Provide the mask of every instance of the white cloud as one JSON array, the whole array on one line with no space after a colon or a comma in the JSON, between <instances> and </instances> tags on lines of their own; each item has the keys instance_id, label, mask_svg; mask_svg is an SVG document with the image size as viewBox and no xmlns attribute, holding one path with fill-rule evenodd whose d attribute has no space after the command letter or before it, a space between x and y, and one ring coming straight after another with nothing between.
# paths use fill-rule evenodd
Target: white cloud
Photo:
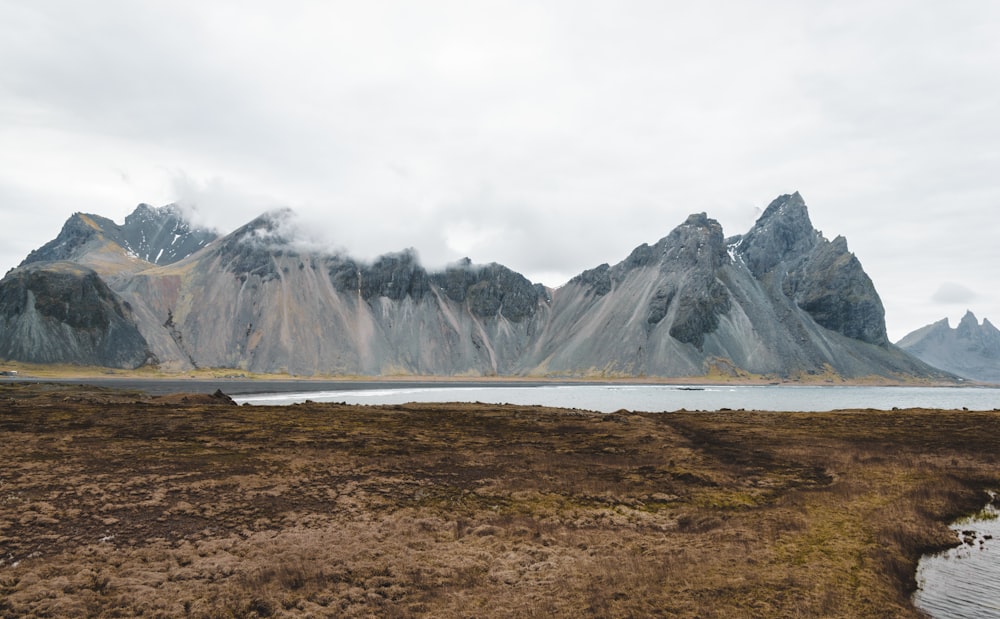
<instances>
[{"instance_id":1,"label":"white cloud","mask_svg":"<svg viewBox=\"0 0 1000 619\"><path fill-rule=\"evenodd\" d=\"M977 315L1000 317L1000 301L991 297L1000 250L1000 190L994 180L1000 161L1000 73L1000 5L984 0L951 3L775 1L766 3L625 1L616 3L542 2L212 2L137 3L120 0L91 4L49 0L0 6L0 210L22 229L6 238L0 258L9 267L56 234L63 220L78 209L121 219L139 202L196 204L204 222L230 230L271 207L293 207L314 238L367 258L413 245L427 264L444 264L467 254L476 262L499 262L554 285L602 262L618 262L638 243L656 241L693 212L707 211L731 235L747 231L757 210L779 194L801 190L816 225L828 236L845 235L882 294L893 339L941 317L928 296L944 282L960 280L981 293ZM24 209L37 215L22 223Z\"/></svg>"},{"instance_id":2,"label":"white cloud","mask_svg":"<svg viewBox=\"0 0 1000 619\"><path fill-rule=\"evenodd\" d=\"M966 304L975 301L978 296L974 291L963 285L953 282L943 282L930 298L935 303L950 305L959 304Z\"/></svg>"}]
</instances>

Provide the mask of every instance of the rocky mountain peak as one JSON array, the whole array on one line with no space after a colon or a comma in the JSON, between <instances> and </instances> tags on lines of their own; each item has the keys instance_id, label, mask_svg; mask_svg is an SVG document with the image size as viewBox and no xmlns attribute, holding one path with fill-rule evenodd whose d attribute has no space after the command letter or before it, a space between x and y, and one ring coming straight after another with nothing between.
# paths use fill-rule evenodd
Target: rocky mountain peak
<instances>
[{"instance_id":1,"label":"rocky mountain peak","mask_svg":"<svg viewBox=\"0 0 1000 619\"><path fill-rule=\"evenodd\" d=\"M777 217L783 219L804 219L808 221L808 214L807 207L800 193L797 191L791 194L783 194L774 199L767 207L758 220L758 223L764 222L773 217Z\"/></svg>"},{"instance_id":2,"label":"rocky mountain peak","mask_svg":"<svg viewBox=\"0 0 1000 619\"><path fill-rule=\"evenodd\" d=\"M26 258L20 263L19 268L33 263L54 261L77 260L85 253L91 241L103 235L104 230L114 226L114 222L103 217L77 212L70 216L64 224L56 238L37 249L30 252Z\"/></svg>"},{"instance_id":3,"label":"rocky mountain peak","mask_svg":"<svg viewBox=\"0 0 1000 619\"><path fill-rule=\"evenodd\" d=\"M226 270L243 280L248 276L255 275L267 280L277 277L278 270L273 257L286 253L295 253L292 249L292 240L293 228L291 224L294 213L290 208L282 208L263 213L220 240L215 251L219 255Z\"/></svg>"},{"instance_id":4,"label":"rocky mountain peak","mask_svg":"<svg viewBox=\"0 0 1000 619\"><path fill-rule=\"evenodd\" d=\"M707 217L705 213L691 214L685 221L657 244L662 258L661 266L665 268L689 268L699 266L713 270L724 264L728 258L722 228L718 221Z\"/></svg>"},{"instance_id":5,"label":"rocky mountain peak","mask_svg":"<svg viewBox=\"0 0 1000 619\"><path fill-rule=\"evenodd\" d=\"M813 227L808 214L808 210L800 193L780 195L768 206L750 231L743 236L738 246L738 250L755 277L762 277L778 264L787 260L807 253L814 248L821 236Z\"/></svg>"},{"instance_id":6,"label":"rocky mountain peak","mask_svg":"<svg viewBox=\"0 0 1000 619\"><path fill-rule=\"evenodd\" d=\"M142 203L126 217L122 226L116 226L113 234L117 242L127 249L130 253L148 262L159 265L171 264L184 258L212 242L218 237L217 233L209 229L196 227L191 224L176 204L157 207Z\"/></svg>"},{"instance_id":7,"label":"rocky mountain peak","mask_svg":"<svg viewBox=\"0 0 1000 619\"><path fill-rule=\"evenodd\" d=\"M287 245L291 243L292 239L294 211L287 207L266 211L229 235L233 239L255 243L260 245L275 246Z\"/></svg>"},{"instance_id":8,"label":"rocky mountain peak","mask_svg":"<svg viewBox=\"0 0 1000 619\"><path fill-rule=\"evenodd\" d=\"M177 207L173 205L157 208L143 203L127 216L122 225L102 216L78 212L68 218L57 238L29 254L20 266L40 262L71 260L86 264L106 261L109 253L117 253L122 259L137 262L135 258L158 265L171 264L202 248L216 238L217 234L210 230L192 227Z\"/></svg>"},{"instance_id":9,"label":"rocky mountain peak","mask_svg":"<svg viewBox=\"0 0 1000 619\"><path fill-rule=\"evenodd\" d=\"M966 314L961 319L956 329L958 335L961 337L972 338L979 330L979 322L978 320L971 310L967 310Z\"/></svg>"}]
</instances>

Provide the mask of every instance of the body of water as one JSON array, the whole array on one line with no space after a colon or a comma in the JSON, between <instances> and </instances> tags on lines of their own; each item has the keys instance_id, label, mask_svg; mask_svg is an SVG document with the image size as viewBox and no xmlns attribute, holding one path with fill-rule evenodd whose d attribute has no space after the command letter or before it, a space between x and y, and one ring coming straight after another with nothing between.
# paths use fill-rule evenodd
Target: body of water
<instances>
[{"instance_id":1,"label":"body of water","mask_svg":"<svg viewBox=\"0 0 1000 619\"><path fill-rule=\"evenodd\" d=\"M562 385L544 384L529 386L502 384L467 386L430 384L401 387L389 385L366 389L348 388L319 391L306 390L282 393L234 394L234 399L240 404L281 405L306 401L377 405L417 402L478 402L498 404L539 405L588 410L610 413L619 410L658 412L681 410L704 410L735 409L781 411L826 411L842 409L859 409L926 408L988 410L1000 409L1000 388L825 386L798 386L776 385L750 386L694 386L614 384Z\"/></svg>"},{"instance_id":2,"label":"body of water","mask_svg":"<svg viewBox=\"0 0 1000 619\"><path fill-rule=\"evenodd\" d=\"M952 525L960 543L958 547L922 559L918 567L917 578L918 588L913 598L914 604L934 619L1000 619L1000 519L1000 511L992 504L976 517L960 521Z\"/></svg>"}]
</instances>

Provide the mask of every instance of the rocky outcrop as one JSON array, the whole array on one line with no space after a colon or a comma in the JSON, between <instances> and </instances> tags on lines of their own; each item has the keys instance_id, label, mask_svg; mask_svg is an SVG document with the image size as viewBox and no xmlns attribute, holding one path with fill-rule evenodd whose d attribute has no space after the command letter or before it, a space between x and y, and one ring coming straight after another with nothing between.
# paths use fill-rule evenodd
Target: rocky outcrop
<instances>
[{"instance_id":1,"label":"rocky outcrop","mask_svg":"<svg viewBox=\"0 0 1000 619\"><path fill-rule=\"evenodd\" d=\"M968 379L991 383L1000 383L1000 332L988 319L984 319L981 326L972 311L967 311L956 328L952 329L947 318L921 328L905 336L896 345L929 364Z\"/></svg>"},{"instance_id":2,"label":"rocky outcrop","mask_svg":"<svg viewBox=\"0 0 1000 619\"><path fill-rule=\"evenodd\" d=\"M119 298L93 270L68 262L47 262L15 269L0 282L0 357L32 363L67 363L125 368L134 368L155 360L134 321L130 307Z\"/></svg>"}]
</instances>

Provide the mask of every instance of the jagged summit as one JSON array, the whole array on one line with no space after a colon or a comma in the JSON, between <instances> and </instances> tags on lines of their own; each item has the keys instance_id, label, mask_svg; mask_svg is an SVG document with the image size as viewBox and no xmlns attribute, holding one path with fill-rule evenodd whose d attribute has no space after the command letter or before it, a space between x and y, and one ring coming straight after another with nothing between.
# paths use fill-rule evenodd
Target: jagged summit
<instances>
[{"instance_id":1,"label":"jagged summit","mask_svg":"<svg viewBox=\"0 0 1000 619\"><path fill-rule=\"evenodd\" d=\"M137 270L145 267L143 263L162 265L174 263L207 245L218 236L214 231L193 227L175 204L157 208L143 203L127 216L121 226L102 216L76 212L68 219L57 237L40 248L31 252L19 266L40 262L73 261L93 267L99 272L109 274L124 270Z\"/></svg>"},{"instance_id":2,"label":"jagged summit","mask_svg":"<svg viewBox=\"0 0 1000 619\"><path fill-rule=\"evenodd\" d=\"M872 282L863 269L860 262L849 250L845 238L839 235L831 242L812 226L805 203L800 194L782 195L771 203L749 232L739 239L736 249L753 275L775 293L779 292L792 300L822 326L851 338L884 347L889 345L884 316L884 308Z\"/></svg>"},{"instance_id":3,"label":"jagged summit","mask_svg":"<svg viewBox=\"0 0 1000 619\"><path fill-rule=\"evenodd\" d=\"M119 229L118 237L122 245L129 251L141 259L154 264L161 265L173 264L204 247L219 236L216 232L203 228L194 227L187 219L178 205L172 204L161 207L153 207L143 202L125 219L124 223Z\"/></svg>"},{"instance_id":4,"label":"jagged summit","mask_svg":"<svg viewBox=\"0 0 1000 619\"><path fill-rule=\"evenodd\" d=\"M899 340L898 346L931 365L969 379L992 383L1000 383L1000 332L988 319L984 319L981 325L974 314L968 310L953 330L947 317L912 332Z\"/></svg>"},{"instance_id":5,"label":"jagged summit","mask_svg":"<svg viewBox=\"0 0 1000 619\"><path fill-rule=\"evenodd\" d=\"M871 282L841 236L830 242L812 227L804 201L798 193L781 196L772 202L747 234L726 239L719 224L702 213L692 215L653 246L642 244L615 266L604 264L581 273L553 295L552 323L544 334L536 361L546 369L568 371L578 366L580 357L591 359L594 366L626 375L686 375L703 373L716 363L753 372L786 374L792 367L810 373L833 371L846 376L885 373L890 366L900 373L925 373L929 370L892 347L887 340L882 305Z\"/></svg>"},{"instance_id":6,"label":"jagged summit","mask_svg":"<svg viewBox=\"0 0 1000 619\"><path fill-rule=\"evenodd\" d=\"M982 328L975 314L970 310L966 311L956 328L956 334L961 338L975 338L985 331L988 332L992 326L987 319L984 319Z\"/></svg>"},{"instance_id":7,"label":"jagged summit","mask_svg":"<svg viewBox=\"0 0 1000 619\"><path fill-rule=\"evenodd\" d=\"M822 236L813 227L808 214L808 210L800 194L783 195L772 201L750 231L740 239L737 249L756 278L763 277L780 264L799 258L813 249Z\"/></svg>"}]
</instances>

